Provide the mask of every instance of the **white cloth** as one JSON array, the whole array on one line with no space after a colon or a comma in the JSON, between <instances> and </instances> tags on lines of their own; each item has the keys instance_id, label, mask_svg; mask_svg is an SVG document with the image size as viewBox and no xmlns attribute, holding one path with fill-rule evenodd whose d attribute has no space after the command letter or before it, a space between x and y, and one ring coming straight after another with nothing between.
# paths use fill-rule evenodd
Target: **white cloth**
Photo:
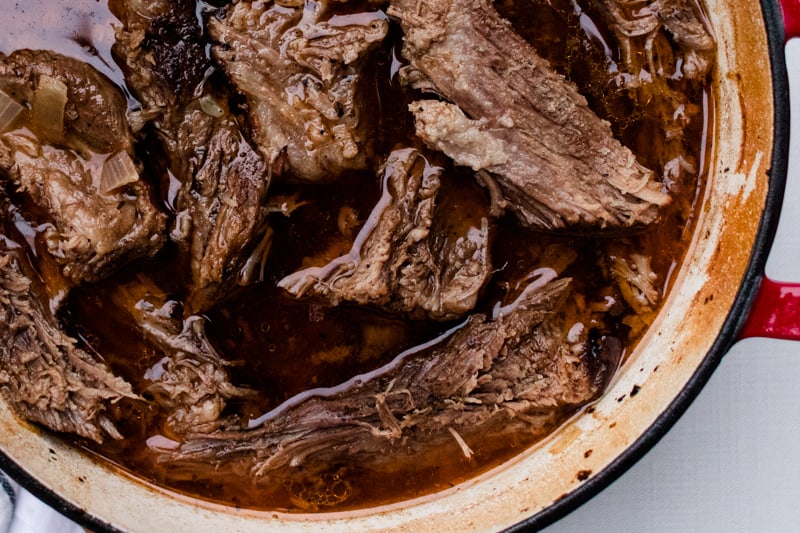
<instances>
[{"instance_id":1,"label":"white cloth","mask_svg":"<svg viewBox=\"0 0 800 533\"><path fill-rule=\"evenodd\" d=\"M6 474L0 471L0 533L85 533L85 530L53 509L47 506L31 494L23 489Z\"/></svg>"},{"instance_id":2,"label":"white cloth","mask_svg":"<svg viewBox=\"0 0 800 533\"><path fill-rule=\"evenodd\" d=\"M80 526L46 505L27 491L19 489L14 514L8 533L85 533L84 529Z\"/></svg>"},{"instance_id":3,"label":"white cloth","mask_svg":"<svg viewBox=\"0 0 800 533\"><path fill-rule=\"evenodd\" d=\"M17 499L18 486L2 472L0 472L0 533L8 533L13 519L14 511Z\"/></svg>"}]
</instances>

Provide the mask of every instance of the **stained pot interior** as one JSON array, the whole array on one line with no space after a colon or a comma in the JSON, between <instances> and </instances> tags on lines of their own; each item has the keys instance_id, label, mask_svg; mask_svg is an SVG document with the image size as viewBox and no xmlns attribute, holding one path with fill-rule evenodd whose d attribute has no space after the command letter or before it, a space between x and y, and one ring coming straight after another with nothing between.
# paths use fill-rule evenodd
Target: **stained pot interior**
<instances>
[{"instance_id":1,"label":"stained pot interior","mask_svg":"<svg viewBox=\"0 0 800 533\"><path fill-rule=\"evenodd\" d=\"M768 171L773 157L773 94L765 26L755 2L726 3L710 0L705 3L719 46L716 79L716 137L711 163L711 177L694 240L688 259L677 274L674 288L657 319L602 399L590 410L573 419L546 442L476 479L441 494L384 508L325 515L286 515L235 510L192 500L152 486L96 462L61 442L16 419L5 404L0 400L0 449L7 459L0 465L24 480L37 495L96 527L108 523L121 530L263 531L266 525L270 531L325 531L429 530L444 531L501 530L543 511L605 470L665 412L703 363L729 313L748 267L768 193Z\"/></svg>"}]
</instances>

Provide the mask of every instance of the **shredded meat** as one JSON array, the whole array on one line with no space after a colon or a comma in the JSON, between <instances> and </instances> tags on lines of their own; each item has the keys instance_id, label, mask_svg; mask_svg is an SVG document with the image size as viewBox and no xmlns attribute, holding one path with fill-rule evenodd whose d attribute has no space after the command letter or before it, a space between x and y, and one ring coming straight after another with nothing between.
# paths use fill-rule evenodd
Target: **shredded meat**
<instances>
[{"instance_id":1,"label":"shredded meat","mask_svg":"<svg viewBox=\"0 0 800 533\"><path fill-rule=\"evenodd\" d=\"M650 258L641 254L632 254L628 257L612 252L609 256L611 272L619 287L624 299L636 313L641 314L651 312L660 299L658 292L654 287L654 283L657 278L650 265Z\"/></svg>"},{"instance_id":2,"label":"shredded meat","mask_svg":"<svg viewBox=\"0 0 800 533\"><path fill-rule=\"evenodd\" d=\"M168 299L164 292L143 276L139 276L133 282L120 286L114 295L114 302L120 308L128 311L132 320L130 327L141 332L142 336L162 353L163 357L148 370L144 377L152 383L145 389L167 413L165 433L172 435L179 435L189 432L201 432L215 429L228 400L250 396L253 391L235 386L231 383L228 373L229 363L218 354L206 336L205 329L205 319L199 316L183 317L183 306L177 301Z\"/></svg>"},{"instance_id":3,"label":"shredded meat","mask_svg":"<svg viewBox=\"0 0 800 533\"><path fill-rule=\"evenodd\" d=\"M492 317L475 313L459 328L418 351L406 354L383 368L366 376L357 376L340 387L311 396L300 397L242 428L189 437L175 452L165 452L165 461L244 460L259 474L285 468L313 468L347 454L348 458L367 456L375 465L385 459L413 456L428 447L455 438L464 452L489 434L517 431L542 434L565 410L582 405L599 395L620 354L619 342L607 340L604 358L595 359L586 345L577 352L563 342L556 316L568 293L569 280L554 280L551 270L532 283L514 303L497 308Z\"/></svg>"},{"instance_id":4,"label":"shredded meat","mask_svg":"<svg viewBox=\"0 0 800 533\"><path fill-rule=\"evenodd\" d=\"M686 80L702 80L708 76L713 62L716 45L713 37L688 0L657 0L633 10L627 3L616 0L596 0L610 27L613 31L623 52L622 64L615 79L616 83L627 91L637 106L647 108L649 116L658 116L664 127L664 141L657 160L663 161L662 173L665 186L672 192L677 192L698 173L698 162L685 154L686 130L692 124L703 120L700 106L690 101L682 87Z\"/></svg>"},{"instance_id":5,"label":"shredded meat","mask_svg":"<svg viewBox=\"0 0 800 533\"><path fill-rule=\"evenodd\" d=\"M639 5L633 10L632 3L619 0L594 0L602 6L601 11L606 17L611 27L617 35L625 55L625 60L628 71L632 76L632 82L637 83L640 76L639 54L633 43L638 38L645 38L643 47L651 76L657 75L656 61L654 55L658 47L655 43L660 27L664 29L671 37L683 54L676 73L691 79L702 79L709 71L713 62L713 54L716 47L715 40L689 0L657 0Z\"/></svg>"},{"instance_id":6,"label":"shredded meat","mask_svg":"<svg viewBox=\"0 0 800 533\"><path fill-rule=\"evenodd\" d=\"M265 158L274 166L289 168L295 178L308 181L326 180L341 174L345 169L365 169L371 151L370 132L372 125L357 104L358 98L359 67L365 57L387 34L388 24L380 11L368 17L342 16L328 20L327 2L293 3L243 2L230 5L219 18L212 18L207 27L215 43L212 53L236 88L246 97L255 140Z\"/></svg>"},{"instance_id":7,"label":"shredded meat","mask_svg":"<svg viewBox=\"0 0 800 533\"><path fill-rule=\"evenodd\" d=\"M670 201L652 172L639 164L632 152L613 137L608 123L598 118L572 84L559 75L501 18L486 0L394 0L388 13L399 20L405 33L402 55L411 63L401 72L409 86L441 96L445 101L423 100L411 103L418 135L430 146L442 151L458 164L472 167L495 193L495 207L513 210L523 223L536 228L555 229L570 226L597 227L626 227L650 223L658 217L659 208Z\"/></svg>"},{"instance_id":8,"label":"shredded meat","mask_svg":"<svg viewBox=\"0 0 800 533\"><path fill-rule=\"evenodd\" d=\"M123 438L106 415L108 405L123 398L135 398L130 385L122 379L111 374L104 364L76 346L76 341L62 332L55 320L42 304L40 295L35 293L32 282L21 269L16 254L4 251L0 255L0 391L19 416L60 432L70 432L100 442L107 436L117 439Z\"/></svg>"},{"instance_id":9,"label":"shredded meat","mask_svg":"<svg viewBox=\"0 0 800 533\"><path fill-rule=\"evenodd\" d=\"M459 214L453 211L435 209L440 186L440 168L431 166L419 152L413 149L399 149L391 153L382 169L384 192L349 254L335 259L326 266L308 268L282 279L278 284L295 296L316 295L324 297L335 303L346 301L375 306L421 318L425 316L439 320L455 318L471 310L491 272L488 219L484 216L480 227L473 227L469 224L458 224Z\"/></svg>"}]
</instances>

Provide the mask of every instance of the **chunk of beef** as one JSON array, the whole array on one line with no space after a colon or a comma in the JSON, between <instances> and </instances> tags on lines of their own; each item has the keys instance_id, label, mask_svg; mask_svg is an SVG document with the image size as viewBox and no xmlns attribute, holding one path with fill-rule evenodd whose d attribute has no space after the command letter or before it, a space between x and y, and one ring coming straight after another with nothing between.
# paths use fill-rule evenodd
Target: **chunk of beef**
<instances>
[{"instance_id":1,"label":"chunk of beef","mask_svg":"<svg viewBox=\"0 0 800 533\"><path fill-rule=\"evenodd\" d=\"M189 250L193 291L189 303L192 312L208 309L214 303L223 299L235 285L247 285L257 279L248 263L261 253L261 243L270 236L267 218L266 198L270 181L270 171L265 161L243 136L235 120L210 117L202 111L187 109L177 132L177 142L171 145L187 158L173 164L179 168L189 162L180 175L182 184L175 201L178 212L171 236L174 241ZM264 261L266 257L256 257L255 261Z\"/></svg>"},{"instance_id":2,"label":"chunk of beef","mask_svg":"<svg viewBox=\"0 0 800 533\"><path fill-rule=\"evenodd\" d=\"M248 284L253 279L244 267L267 233L265 200L272 170L244 136L237 119L227 106L226 95L204 81L213 67L206 55L194 2L175 3L169 0L149 0L145 2L111 2L114 13L124 23L117 29L114 53L123 69L128 86L144 106L138 116L154 126L169 162L168 170L180 183L174 202L178 213L171 234L174 241L190 251L193 294L190 307L195 310L205 309L226 295L235 284Z\"/></svg>"},{"instance_id":3,"label":"chunk of beef","mask_svg":"<svg viewBox=\"0 0 800 533\"><path fill-rule=\"evenodd\" d=\"M30 105L34 102L43 77L49 77L67 86L67 96L63 112L63 139L51 139L72 148L86 156L91 153L106 154L121 151L131 152L132 139L126 117L127 102L121 90L102 74L87 63L49 51L29 50L25 49L6 55L0 55L0 88L19 103Z\"/></svg>"},{"instance_id":4,"label":"chunk of beef","mask_svg":"<svg viewBox=\"0 0 800 533\"><path fill-rule=\"evenodd\" d=\"M386 366L368 375L358 376L339 387L296 398L251 423L249 429L233 429L190 438L166 458L173 461L246 461L259 474L284 468L312 469L319 465L334 464L339 456L358 457L370 465L401 458L412 458L429 446L455 440L465 455L471 456L473 447L491 433L525 432L533 435L542 434L571 410L598 396L621 353L617 342L605 342L605 355L596 359L588 345L570 346L563 340L557 312L567 296L569 280L553 280L552 271L534 281L512 305L498 306L492 317L474 313L465 323L428 346L402 356Z\"/></svg>"},{"instance_id":5,"label":"chunk of beef","mask_svg":"<svg viewBox=\"0 0 800 533\"><path fill-rule=\"evenodd\" d=\"M42 138L33 127L13 131L0 135L0 173L30 200L43 215L41 222L50 224L44 235L47 251L61 267L65 277L73 284L97 281L127 262L136 258L154 256L166 240L166 218L152 203L150 186L139 176L141 172L132 158L132 136L125 118L126 102L120 90L90 65L54 53L23 50L0 58L0 88L21 102L35 102L35 94L44 76L55 80L68 88L63 121L63 138L56 140ZM113 176L125 180L117 184L105 175L112 161L126 161L129 167Z\"/></svg>"},{"instance_id":6,"label":"chunk of beef","mask_svg":"<svg viewBox=\"0 0 800 533\"><path fill-rule=\"evenodd\" d=\"M450 319L460 316L473 308L491 272L488 238L488 217L481 218L481 227L473 227L466 217L454 210L436 210L441 169L430 165L420 153L413 149L400 149L391 153L381 171L383 175L383 194L349 254L338 258L324 267L312 267L293 274L280 281L278 285L298 297L310 294L324 297L335 303L346 301L375 306L421 318Z\"/></svg>"},{"instance_id":7,"label":"chunk of beef","mask_svg":"<svg viewBox=\"0 0 800 533\"><path fill-rule=\"evenodd\" d=\"M125 74L126 81L142 105L142 109L137 111L139 125L143 125L143 120L156 120L168 124L175 120L174 115L179 114L183 103L193 98L212 68L211 63L205 52L205 44L196 13L196 1L175 2L168 0L110 0L109 5L112 12L122 23L115 31L115 44L112 51Z\"/></svg>"},{"instance_id":8,"label":"chunk of beef","mask_svg":"<svg viewBox=\"0 0 800 533\"><path fill-rule=\"evenodd\" d=\"M608 123L598 118L572 84L554 72L491 6L487 0L393 0L389 14L399 19L405 32L403 54L411 63L403 72L406 83L427 92L435 92L447 101L423 100L411 104L418 135L431 147L441 150L458 164L472 167L493 192L496 207L513 209L523 223L535 228L552 229L569 226L598 227L626 227L653 222L669 199L651 171L638 164L633 153L614 138Z\"/></svg>"},{"instance_id":9,"label":"chunk of beef","mask_svg":"<svg viewBox=\"0 0 800 533\"><path fill-rule=\"evenodd\" d=\"M18 260L13 253L2 251L0 255L0 389L7 401L20 417L43 425L56 431L75 433L101 443L107 435L116 439L123 438L105 414L108 405L121 399L135 397L129 384L112 374L106 366L78 347L75 340L68 337L60 330L51 314L47 311L34 291L32 281L22 272Z\"/></svg>"},{"instance_id":10,"label":"chunk of beef","mask_svg":"<svg viewBox=\"0 0 800 533\"><path fill-rule=\"evenodd\" d=\"M672 192L677 192L684 185L692 182L688 177L698 175L698 162L687 152L685 133L690 126L703 120L702 109L698 102L692 102L686 95L696 92L710 71L713 62L716 43L701 19L698 6L691 0L657 0L633 10L627 3L614 0L595 0L613 31L623 52L622 63L613 81L629 93L632 101L650 116L657 117L664 129L663 141L654 145L659 148L654 154L661 165L664 184ZM686 212L690 208L687 204L679 207ZM676 195L683 200L686 195Z\"/></svg>"},{"instance_id":11,"label":"chunk of beef","mask_svg":"<svg viewBox=\"0 0 800 533\"><path fill-rule=\"evenodd\" d=\"M716 46L715 41L709 30L701 19L698 7L693 0L655 0L633 8L630 3L618 0L596 0L605 16L610 26L617 36L624 53L627 70L631 75L634 83L639 82L641 69L645 66L640 64L642 54L647 60L650 75L658 76L658 69L654 57L655 43L659 30L663 28L682 52L683 56L676 66L676 75L694 79L701 79L710 71ZM644 38L644 54L638 53L634 48L634 41L638 38Z\"/></svg>"},{"instance_id":12,"label":"chunk of beef","mask_svg":"<svg viewBox=\"0 0 800 533\"><path fill-rule=\"evenodd\" d=\"M166 434L179 435L189 432L201 432L215 429L228 399L249 397L253 391L235 386L230 382L227 368L230 364L219 355L206 336L204 319L198 315L183 319L183 307L179 302L167 299L166 295L144 277L140 276L133 282L122 286L114 293L114 301L118 308L128 311L133 323L129 326L140 331L145 339L164 355L144 375L152 383L146 389L167 412Z\"/></svg>"},{"instance_id":13,"label":"chunk of beef","mask_svg":"<svg viewBox=\"0 0 800 533\"><path fill-rule=\"evenodd\" d=\"M381 12L329 17L326 2L280 3L242 1L229 6L220 18L212 18L207 26L214 42L212 53L234 85L246 97L255 140L265 158L276 166L286 165L299 180L316 181L332 178L346 169L365 169L370 151L370 122L358 105L359 66L363 59L387 34L388 24Z\"/></svg>"}]
</instances>

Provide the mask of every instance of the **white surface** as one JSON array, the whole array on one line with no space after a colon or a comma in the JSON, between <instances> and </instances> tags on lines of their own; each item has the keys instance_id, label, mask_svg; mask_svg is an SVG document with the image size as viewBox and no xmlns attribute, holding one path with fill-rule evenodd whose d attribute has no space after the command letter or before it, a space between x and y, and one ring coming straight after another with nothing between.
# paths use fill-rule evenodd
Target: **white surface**
<instances>
[{"instance_id":1,"label":"white surface","mask_svg":"<svg viewBox=\"0 0 800 533\"><path fill-rule=\"evenodd\" d=\"M16 495L19 489L16 483L6 476L4 473L0 472L0 532L7 532L13 519L14 506L16 499Z\"/></svg>"},{"instance_id":2,"label":"white surface","mask_svg":"<svg viewBox=\"0 0 800 533\"><path fill-rule=\"evenodd\" d=\"M84 529L47 506L26 491L20 490L17 496L13 519L8 533L85 533Z\"/></svg>"},{"instance_id":3,"label":"white surface","mask_svg":"<svg viewBox=\"0 0 800 533\"><path fill-rule=\"evenodd\" d=\"M793 532L800 530L800 343L762 339L749 339L734 346L693 405L656 447L616 482L581 508L545 530L549 533L590 532L672 532L676 531L733 532ZM794 40L787 49L794 100L792 106L794 136L785 204L774 248L781 252L771 254L766 273L775 279L800 281L800 178L800 104L800 40ZM78 533L82 530L23 491L20 495L10 533Z\"/></svg>"},{"instance_id":4,"label":"white surface","mask_svg":"<svg viewBox=\"0 0 800 533\"><path fill-rule=\"evenodd\" d=\"M748 340L737 345L728 355L707 386L688 411L650 453L615 483L584 506L547 529L545 533L594 532L797 532L800 528L800 427L797 423L797 414L800 410L800 392L797 383L800 372L800 355L797 344L786 341L767 342Z\"/></svg>"},{"instance_id":5,"label":"white surface","mask_svg":"<svg viewBox=\"0 0 800 533\"><path fill-rule=\"evenodd\" d=\"M800 532L800 350L800 343L765 339L747 339L734 346L691 407L666 436L640 461L607 489L570 515L546 529L545 533L626 532ZM800 39L794 39L787 47L787 65L790 75L793 137L786 197L776 240L767 265L767 273L772 279L800 282L800 117Z\"/></svg>"}]
</instances>

